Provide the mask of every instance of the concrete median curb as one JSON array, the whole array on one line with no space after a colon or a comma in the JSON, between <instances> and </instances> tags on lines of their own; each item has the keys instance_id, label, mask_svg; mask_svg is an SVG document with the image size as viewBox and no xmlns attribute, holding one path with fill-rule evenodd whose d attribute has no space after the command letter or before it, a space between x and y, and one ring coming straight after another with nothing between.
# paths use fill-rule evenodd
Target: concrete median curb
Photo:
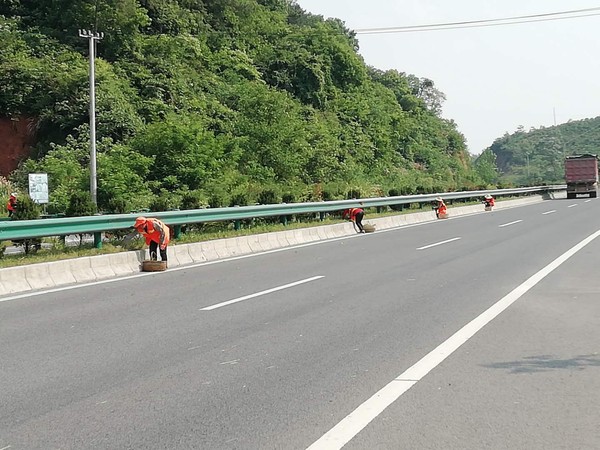
<instances>
[{"instance_id":1,"label":"concrete median curb","mask_svg":"<svg viewBox=\"0 0 600 450\"><path fill-rule=\"evenodd\" d=\"M146 250L110 254L0 269L0 296L8 295L78 283L94 281L139 273ZM356 231L350 222L337 224L216 240L189 244L176 245L169 247L169 267L176 267L293 246L318 241L354 235ZM434 210L419 212L372 219L367 219L363 222L372 224L379 230L394 228L419 223L436 221ZM545 199L541 196L531 196L518 199L498 202L495 209L501 209L541 202ZM450 218L484 212L481 204L449 208Z\"/></svg>"}]
</instances>

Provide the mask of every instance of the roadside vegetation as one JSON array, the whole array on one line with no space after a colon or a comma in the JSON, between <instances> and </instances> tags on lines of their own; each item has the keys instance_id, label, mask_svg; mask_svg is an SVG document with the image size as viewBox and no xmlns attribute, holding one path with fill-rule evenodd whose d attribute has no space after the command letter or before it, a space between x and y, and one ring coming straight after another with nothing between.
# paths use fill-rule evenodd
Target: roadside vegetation
<instances>
[{"instance_id":1,"label":"roadside vegetation","mask_svg":"<svg viewBox=\"0 0 600 450\"><path fill-rule=\"evenodd\" d=\"M119 213L143 209L154 211L253 204L264 202L298 202L392 195L391 190L404 194L441 192L492 187L474 168L463 137L452 120L441 117L445 97L432 80L396 70L383 71L366 65L359 53L357 37L341 21L310 14L292 0L227 0L223 1L153 0L55 0L51 7L45 1L0 2L0 118L28 122L34 140L31 154L9 178L17 191L27 193L28 173L47 173L50 186L49 214L64 214L76 194L89 191L88 41L77 36L79 28L104 32L97 46L96 83L98 187L98 210L104 213Z\"/></svg>"}]
</instances>

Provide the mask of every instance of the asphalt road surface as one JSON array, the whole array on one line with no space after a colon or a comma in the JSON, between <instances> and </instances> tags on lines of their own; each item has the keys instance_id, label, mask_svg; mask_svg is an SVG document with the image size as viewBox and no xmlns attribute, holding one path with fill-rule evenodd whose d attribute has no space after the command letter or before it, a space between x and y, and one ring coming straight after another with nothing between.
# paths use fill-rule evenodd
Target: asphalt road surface
<instances>
[{"instance_id":1,"label":"asphalt road surface","mask_svg":"<svg viewBox=\"0 0 600 450\"><path fill-rule=\"evenodd\" d=\"M600 443L600 278L597 273L600 254L600 201L584 199L554 201L344 238L267 253L48 292L0 298L0 450L71 449L420 449L599 449Z\"/></svg>"}]
</instances>

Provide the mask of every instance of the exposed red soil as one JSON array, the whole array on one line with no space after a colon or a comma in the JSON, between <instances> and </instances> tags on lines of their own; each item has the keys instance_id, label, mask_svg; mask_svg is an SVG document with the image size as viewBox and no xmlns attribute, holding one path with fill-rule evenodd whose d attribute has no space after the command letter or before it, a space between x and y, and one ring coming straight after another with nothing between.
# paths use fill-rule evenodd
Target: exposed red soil
<instances>
[{"instance_id":1,"label":"exposed red soil","mask_svg":"<svg viewBox=\"0 0 600 450\"><path fill-rule=\"evenodd\" d=\"M27 158L30 154L30 148L34 141L35 127L35 120L28 118L0 118L0 175L7 176L18 167L20 161Z\"/></svg>"}]
</instances>

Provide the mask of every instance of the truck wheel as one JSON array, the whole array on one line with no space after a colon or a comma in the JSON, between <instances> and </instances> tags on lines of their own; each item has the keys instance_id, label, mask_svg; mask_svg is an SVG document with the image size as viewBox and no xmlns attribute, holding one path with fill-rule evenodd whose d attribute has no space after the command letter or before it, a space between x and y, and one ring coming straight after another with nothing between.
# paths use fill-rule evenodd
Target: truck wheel
<instances>
[{"instance_id":1,"label":"truck wheel","mask_svg":"<svg viewBox=\"0 0 600 450\"><path fill-rule=\"evenodd\" d=\"M572 193L567 193L567 199L574 199L576 198L576 194Z\"/></svg>"}]
</instances>

